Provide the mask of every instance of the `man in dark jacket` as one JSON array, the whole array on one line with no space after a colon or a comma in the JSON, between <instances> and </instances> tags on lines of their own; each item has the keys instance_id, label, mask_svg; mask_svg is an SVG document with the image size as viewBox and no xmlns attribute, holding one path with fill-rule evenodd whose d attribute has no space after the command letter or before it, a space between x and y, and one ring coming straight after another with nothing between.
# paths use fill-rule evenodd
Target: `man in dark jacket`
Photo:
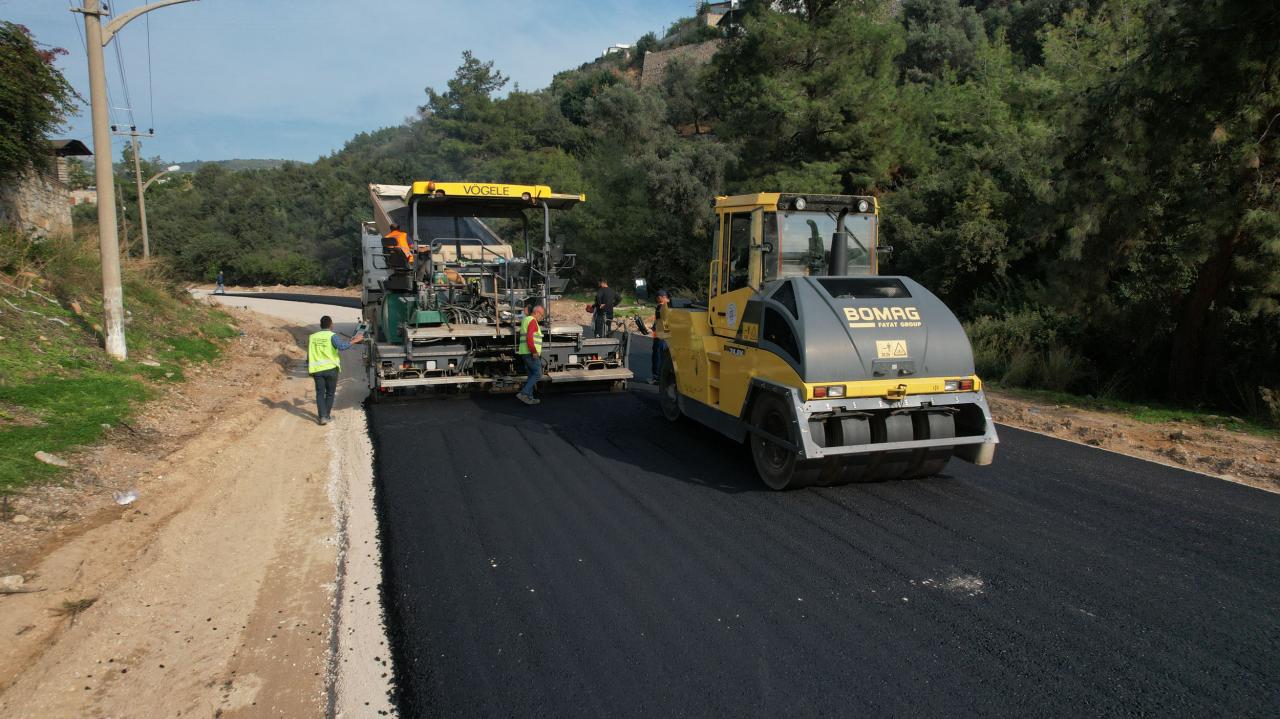
<instances>
[{"instance_id":1,"label":"man in dark jacket","mask_svg":"<svg viewBox=\"0 0 1280 719\"><path fill-rule=\"evenodd\" d=\"M614 314L614 309L619 303L621 298L617 292L609 287L607 280L601 278L599 282L599 286L595 298L593 312L594 336L598 338L607 336Z\"/></svg>"}]
</instances>

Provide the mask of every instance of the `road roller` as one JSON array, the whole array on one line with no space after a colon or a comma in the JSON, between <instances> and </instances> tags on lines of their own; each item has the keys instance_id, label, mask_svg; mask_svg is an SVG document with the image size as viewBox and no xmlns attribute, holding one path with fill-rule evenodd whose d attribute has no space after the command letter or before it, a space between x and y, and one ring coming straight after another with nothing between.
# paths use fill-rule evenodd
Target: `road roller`
<instances>
[{"instance_id":1,"label":"road roller","mask_svg":"<svg viewBox=\"0 0 1280 719\"><path fill-rule=\"evenodd\" d=\"M879 258L888 248L878 247L879 207L875 197L789 193L760 193L715 198L718 222L704 300L675 300L663 310L662 337L668 343L658 382L661 413L669 421L693 420L748 446L759 477L772 490L925 477L941 473L954 456L981 466L992 463L998 438L965 331L956 317L939 298L911 278L879 274Z\"/></svg>"}]
</instances>

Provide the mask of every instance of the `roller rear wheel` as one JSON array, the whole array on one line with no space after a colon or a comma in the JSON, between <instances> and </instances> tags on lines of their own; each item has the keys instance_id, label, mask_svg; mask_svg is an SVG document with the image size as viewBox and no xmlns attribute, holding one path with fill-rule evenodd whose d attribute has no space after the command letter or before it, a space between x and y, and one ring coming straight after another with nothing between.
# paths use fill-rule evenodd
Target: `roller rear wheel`
<instances>
[{"instance_id":1,"label":"roller rear wheel","mask_svg":"<svg viewBox=\"0 0 1280 719\"><path fill-rule=\"evenodd\" d=\"M786 490L816 484L822 477L822 461L802 461L798 454L759 434L753 433L748 439L757 472L766 485L775 490ZM794 441L794 434L791 430L791 419L784 402L774 395L766 394L758 398L752 407L751 424L771 436Z\"/></svg>"},{"instance_id":2,"label":"roller rear wheel","mask_svg":"<svg viewBox=\"0 0 1280 719\"><path fill-rule=\"evenodd\" d=\"M955 425L953 415L944 413L919 413L913 416L915 437L919 440L955 438ZM918 450L914 464L906 473L906 478L923 478L942 473L953 453L955 447L949 446Z\"/></svg>"}]
</instances>

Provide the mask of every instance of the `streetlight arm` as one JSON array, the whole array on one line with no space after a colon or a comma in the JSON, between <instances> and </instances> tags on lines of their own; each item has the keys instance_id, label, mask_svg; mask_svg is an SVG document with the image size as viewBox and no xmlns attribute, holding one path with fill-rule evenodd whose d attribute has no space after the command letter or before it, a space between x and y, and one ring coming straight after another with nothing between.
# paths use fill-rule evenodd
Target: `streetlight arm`
<instances>
[{"instance_id":1,"label":"streetlight arm","mask_svg":"<svg viewBox=\"0 0 1280 719\"><path fill-rule=\"evenodd\" d=\"M194 0L160 0L157 2L136 8L117 17L105 26L102 31L102 46L105 47L118 31L131 21L139 16L162 7L193 1Z\"/></svg>"},{"instance_id":2,"label":"streetlight arm","mask_svg":"<svg viewBox=\"0 0 1280 719\"><path fill-rule=\"evenodd\" d=\"M142 191L145 192L151 185L153 183L161 177L167 174L170 172L166 170L156 174L147 180L142 186Z\"/></svg>"}]
</instances>

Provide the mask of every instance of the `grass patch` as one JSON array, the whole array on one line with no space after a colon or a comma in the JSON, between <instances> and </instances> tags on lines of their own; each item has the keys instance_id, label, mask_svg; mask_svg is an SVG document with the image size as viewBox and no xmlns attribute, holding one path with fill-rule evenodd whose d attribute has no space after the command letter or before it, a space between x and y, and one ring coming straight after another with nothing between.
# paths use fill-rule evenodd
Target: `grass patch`
<instances>
[{"instance_id":1,"label":"grass patch","mask_svg":"<svg viewBox=\"0 0 1280 719\"><path fill-rule=\"evenodd\" d=\"M1149 423L1181 422L1216 429L1225 429L1273 439L1280 438L1280 430L1251 420L1205 411L1161 405L1147 404L1077 395L1057 391L1016 388L988 382L988 387L1015 398L1047 404L1061 404L1083 409L1118 413L1138 421Z\"/></svg>"},{"instance_id":2,"label":"grass patch","mask_svg":"<svg viewBox=\"0 0 1280 719\"><path fill-rule=\"evenodd\" d=\"M8 232L0 232L0 296L8 301L0 304L0 404L7 416L0 419L0 494L15 492L27 484L55 479L64 470L37 461L34 452L65 453L100 440L107 426L129 420L138 403L154 395L158 384L184 380L184 367L216 360L229 340L240 334L229 315L193 301L155 264L131 262L124 265L125 333L130 360L116 363L102 350L100 277L96 244L61 240L32 241Z\"/></svg>"},{"instance_id":3,"label":"grass patch","mask_svg":"<svg viewBox=\"0 0 1280 719\"><path fill-rule=\"evenodd\" d=\"M27 483L54 478L62 469L35 460L36 451L56 453L97 441L105 430L102 425L116 425L129 417L132 402L146 397L151 393L143 382L122 374L93 371L72 377L50 377L16 385L0 383L0 402L24 408L40 420L39 424L29 426L19 425L0 429L0 492L7 493Z\"/></svg>"},{"instance_id":4,"label":"grass patch","mask_svg":"<svg viewBox=\"0 0 1280 719\"><path fill-rule=\"evenodd\" d=\"M95 603L97 598L83 598L75 600L65 600L58 606L49 610L54 616L65 617L69 618L71 624L73 624L80 614L87 610Z\"/></svg>"}]
</instances>

